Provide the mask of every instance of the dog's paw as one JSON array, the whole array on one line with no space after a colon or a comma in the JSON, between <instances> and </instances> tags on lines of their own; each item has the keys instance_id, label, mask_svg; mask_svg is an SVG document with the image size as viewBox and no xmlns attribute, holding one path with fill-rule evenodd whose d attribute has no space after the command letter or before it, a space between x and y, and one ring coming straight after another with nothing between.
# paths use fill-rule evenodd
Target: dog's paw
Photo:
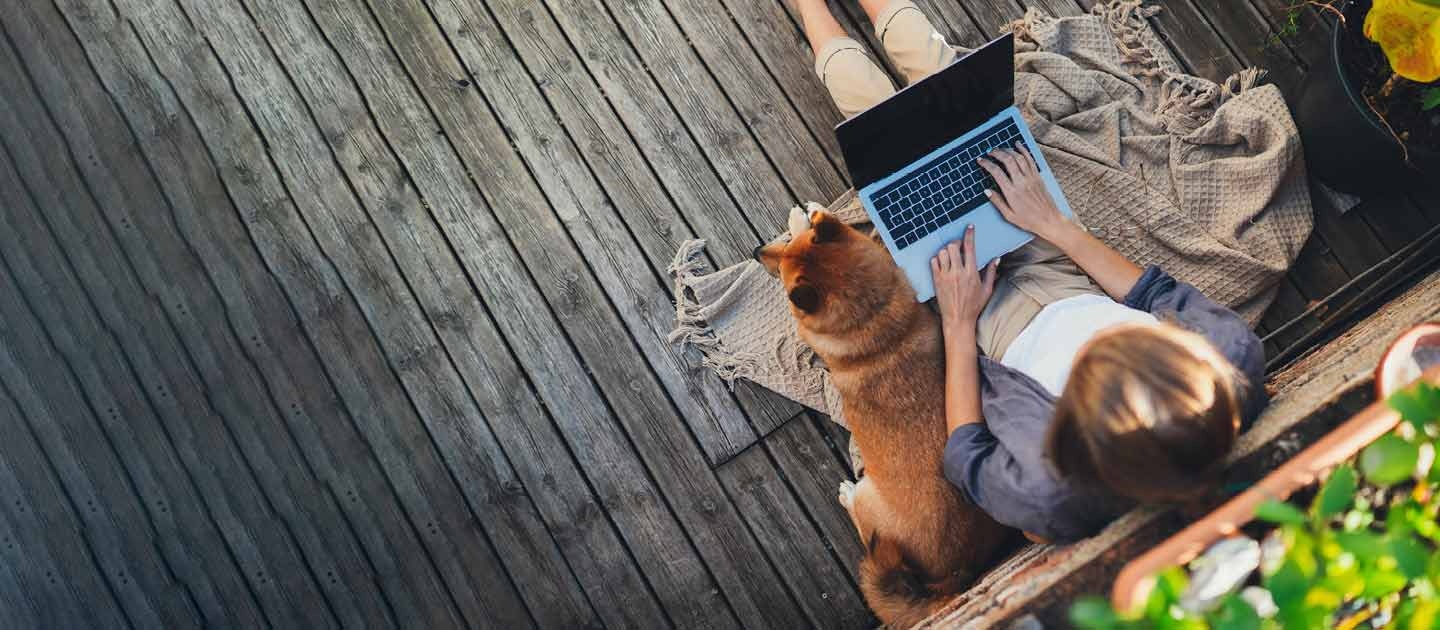
<instances>
[{"instance_id":1,"label":"dog's paw","mask_svg":"<svg viewBox=\"0 0 1440 630\"><path fill-rule=\"evenodd\" d=\"M852 481L846 480L839 484L838 494L837 498L840 504L848 510L852 508L854 498L857 487L856 483Z\"/></svg>"}]
</instances>

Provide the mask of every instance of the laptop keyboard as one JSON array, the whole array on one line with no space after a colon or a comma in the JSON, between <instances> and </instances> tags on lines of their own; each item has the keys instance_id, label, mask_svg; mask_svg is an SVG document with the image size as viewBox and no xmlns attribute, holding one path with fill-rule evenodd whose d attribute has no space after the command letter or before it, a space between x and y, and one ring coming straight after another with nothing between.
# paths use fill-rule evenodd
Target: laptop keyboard
<instances>
[{"instance_id":1,"label":"laptop keyboard","mask_svg":"<svg viewBox=\"0 0 1440 630\"><path fill-rule=\"evenodd\" d=\"M897 249L902 249L952 222L986 202L985 189L998 190L992 178L977 163L978 158L997 148L1012 147L1024 141L1013 119L1007 119L993 127L987 134L980 135L952 149L872 195L871 202L888 229Z\"/></svg>"}]
</instances>

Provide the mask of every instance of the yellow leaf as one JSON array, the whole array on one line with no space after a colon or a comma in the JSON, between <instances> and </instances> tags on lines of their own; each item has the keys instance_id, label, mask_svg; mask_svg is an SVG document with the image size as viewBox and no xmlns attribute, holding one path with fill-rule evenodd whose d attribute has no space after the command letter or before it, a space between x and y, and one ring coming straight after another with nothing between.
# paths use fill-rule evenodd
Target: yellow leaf
<instances>
[{"instance_id":1,"label":"yellow leaf","mask_svg":"<svg viewBox=\"0 0 1440 630\"><path fill-rule=\"evenodd\" d=\"M1395 72L1401 76L1417 82L1429 82L1440 79L1440 7L1431 6L1415 0L1376 0L1366 17L1363 30L1366 37L1380 45Z\"/></svg>"}]
</instances>

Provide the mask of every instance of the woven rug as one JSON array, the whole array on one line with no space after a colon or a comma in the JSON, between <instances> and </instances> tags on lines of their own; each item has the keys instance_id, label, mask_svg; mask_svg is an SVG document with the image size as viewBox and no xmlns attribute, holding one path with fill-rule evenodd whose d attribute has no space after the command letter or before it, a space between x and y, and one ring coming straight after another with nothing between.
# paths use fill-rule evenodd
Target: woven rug
<instances>
[{"instance_id":1,"label":"woven rug","mask_svg":"<svg viewBox=\"0 0 1440 630\"><path fill-rule=\"evenodd\" d=\"M1096 6L1090 14L1056 19L1033 10L1007 28L1016 34L1016 102L1038 141L1078 219L1099 238L1139 264L1156 264L1255 323L1273 298L1277 283L1296 257L1313 224L1299 135L1278 88L1260 84L1261 70L1245 69L1220 84L1183 73L1145 20L1159 7L1142 7L1137 0L1116 0ZM682 243L671 269L677 288L677 327L671 341L699 349L707 366L726 379L745 378L844 423L839 398L818 358L799 338L781 285L752 260L710 273L702 260L703 241ZM852 190L828 206L849 222L865 223L865 214Z\"/></svg>"}]
</instances>

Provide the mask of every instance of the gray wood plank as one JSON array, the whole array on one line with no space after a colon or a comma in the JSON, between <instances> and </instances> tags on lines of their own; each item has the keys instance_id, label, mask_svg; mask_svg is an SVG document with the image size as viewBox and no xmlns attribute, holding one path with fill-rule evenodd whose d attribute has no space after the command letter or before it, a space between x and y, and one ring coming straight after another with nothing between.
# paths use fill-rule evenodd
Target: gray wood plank
<instances>
[{"instance_id":1,"label":"gray wood plank","mask_svg":"<svg viewBox=\"0 0 1440 630\"><path fill-rule=\"evenodd\" d=\"M323 287L301 311L331 317L347 293L359 289L366 316L380 320L374 325L398 373L363 371L352 376L356 395L365 395L372 387L390 388L353 408L377 410L373 427L411 460L413 477L395 479L444 579L447 591L458 603L468 623L529 623L529 616L491 547L490 535L500 536L508 554L528 549L530 566L541 566L553 544L503 460L470 458L459 463L464 474L486 481L483 494L460 495L446 463L438 460L424 421L382 422L383 418L414 418L411 402L428 418L456 430L476 431L483 425L473 408L455 399L454 374L446 372L430 331L379 239L359 210L344 179L325 170L332 159L297 100L269 99L262 103L272 109L248 111L234 99L233 80L250 81L240 91L253 97L285 89L285 78L241 67L246 74L227 74L174 7L158 3L139 8L149 9L147 22L135 21L154 58L207 133L211 149L221 156L222 173L257 199L246 215L262 219L249 223L267 238L266 245L288 265L296 259L290 247L307 252L291 281ZM461 436L473 441L464 452L495 452L482 433ZM366 355L369 335L341 337L338 348L357 347ZM266 136L274 157L251 126L251 120L269 125ZM303 221L293 213L297 204L312 212ZM333 264L348 276L343 284L328 268ZM394 376L400 376L406 390L393 390ZM473 510L493 505L482 521ZM243 53L236 58L252 64L258 61ZM70 14L93 18L98 13L77 11ZM385 360L367 357L364 368ZM292 190L302 195L300 205L290 198Z\"/></svg>"},{"instance_id":2,"label":"gray wood plank","mask_svg":"<svg viewBox=\"0 0 1440 630\"><path fill-rule=\"evenodd\" d=\"M842 120L826 89L814 72L814 59L802 31L798 29L787 13L784 1L723 0L725 5L746 40L760 60L774 77L785 97L792 104L831 160L842 180L849 182L833 127ZM772 94L767 97L774 101L779 94ZM821 204L830 201L817 199ZM679 11L683 13L686 9L682 6Z\"/></svg>"},{"instance_id":3,"label":"gray wood plank","mask_svg":"<svg viewBox=\"0 0 1440 630\"><path fill-rule=\"evenodd\" d=\"M387 600L403 617L437 627L455 624L454 609L412 526L388 481L372 461L377 456L387 462L398 489L415 485L409 463L386 434L391 424L405 421L409 408L402 393L387 381L388 368L370 340L373 336L317 251L280 247L277 267L257 267L252 243L193 126L129 29L99 28L103 34L87 40L109 90L123 106L151 159L173 202L177 220L222 286L243 285L226 293L236 327L257 343L248 351L270 370L293 366L269 379L303 436L313 432L302 419L314 418L331 444L317 446L308 453L327 483L327 493L344 498L343 509L363 525L352 528L363 538L376 572L385 583ZM250 208L244 214L262 235L277 221L259 211L283 201L252 196L254 187L241 186L237 191ZM327 377L312 354L316 349L332 357L340 399L323 395ZM267 284L278 276L300 286L294 305ZM254 181L253 169L245 165L246 160L263 163L263 153L234 161L239 178ZM292 311L314 315L304 324L315 343L303 337ZM242 111L226 118L249 130ZM304 226L280 226L286 234L303 234ZM249 285L231 274L245 274L261 277ZM345 462L331 466L327 445ZM76 22L84 30L102 27L82 19ZM347 423L345 406L359 410ZM422 466L432 460L416 457L413 465ZM250 313L251 298L260 314ZM214 237L196 235L214 229ZM351 428L348 423L365 424L365 428Z\"/></svg>"},{"instance_id":4,"label":"gray wood plank","mask_svg":"<svg viewBox=\"0 0 1440 630\"><path fill-rule=\"evenodd\" d=\"M482 67L492 70L484 76L471 75L494 108L521 154L526 157L542 188L551 191L551 203L557 206L569 202L571 195L580 197L577 204L582 211L595 212L585 208L606 206L608 199L596 197L586 201L584 194L594 186L581 171L556 160L557 152L563 158L569 145L554 139L546 141L548 121L539 116L520 116L519 112L544 111L545 105L537 92L531 102L517 102L510 100L524 98L528 90L521 80L513 79L513 83L496 83L496 78L506 73L500 70L508 65L505 60L495 58L500 47L495 40L469 42L464 40L485 37L492 25L482 16L474 13L447 15L457 7L442 7L438 12L441 24L449 23L455 33L464 28L457 49L471 67ZM607 251L588 244L595 238L578 231L573 223L569 230L582 250L590 250L601 254L602 258L590 257L592 267L607 263L612 258L625 256L627 244L618 238ZM656 262L667 261L674 244L665 243L659 251L652 250L651 256ZM548 184L547 176L552 173L567 173L567 180L562 185ZM814 535L812 531L801 529L788 534L794 539ZM823 556L805 558L807 563L834 562ZM466 49L477 44L492 52L486 53ZM681 402L684 393L672 391L672 397ZM645 254L637 252L627 255L633 258L644 258ZM668 311L664 316L667 328L672 316ZM596 218L596 223L607 219L602 216ZM622 304L627 300L616 300Z\"/></svg>"},{"instance_id":5,"label":"gray wood plank","mask_svg":"<svg viewBox=\"0 0 1440 630\"><path fill-rule=\"evenodd\" d=\"M652 71L687 75L688 83L701 98L710 98L696 80L710 76L723 100L710 101L710 110L718 110L727 99L797 200L827 203L849 188L839 170L838 144L828 130L820 135L812 134L770 69L778 61L761 55L749 42L723 4L716 2L663 3L657 0L611 4L610 8L624 28L631 20L626 15L643 16L648 22L644 36L653 37L663 46L680 46L693 50L694 61L679 55L662 65L657 57L651 59ZM671 98L679 98L672 87Z\"/></svg>"},{"instance_id":6,"label":"gray wood plank","mask_svg":"<svg viewBox=\"0 0 1440 630\"><path fill-rule=\"evenodd\" d=\"M63 497L86 506L84 526L98 544L97 561L130 622L141 625L193 625L199 622L195 609L184 598L181 587L171 578L160 551L152 546L153 532L146 519L144 505L102 435L97 435L94 416L81 404L78 409L73 405L84 398L64 369L64 361L48 345L45 334L24 302L8 268L0 265L0 380L20 411L30 419L30 427L64 488ZM44 467L19 471L28 474L43 475ZM23 499L10 498L17 509L23 506ZM7 159L0 159L0 169L9 169Z\"/></svg>"},{"instance_id":7,"label":"gray wood plank","mask_svg":"<svg viewBox=\"0 0 1440 630\"><path fill-rule=\"evenodd\" d=\"M652 96L668 103L681 123L670 142L694 142L731 195L755 232L765 238L783 228L789 206L802 201L787 185L733 108L725 105L725 97L663 10L656 13L655 5L647 1L645 10L636 3L621 3L613 9L600 0L576 0L544 3L580 57L590 65L592 75L603 78L607 70L601 64L624 64L627 81L643 80ZM534 3L524 3L522 11L543 11ZM738 261L716 252L722 265ZM518 0L495 0L491 6L506 6ZM627 95L634 97L640 90L626 89ZM754 245L743 246L745 257Z\"/></svg>"},{"instance_id":8,"label":"gray wood plank","mask_svg":"<svg viewBox=\"0 0 1440 630\"><path fill-rule=\"evenodd\" d=\"M445 269L447 287L426 291L433 281L416 282L423 300L456 313L455 322L446 321L439 335L453 349L461 370L509 452L549 518L586 587L614 622L647 625L663 622L663 616L605 516L607 508L622 528L632 525L646 552L670 551L678 569L690 565L703 580L703 571L682 533L670 518L609 416L603 401L591 392L586 404L574 399L586 378L577 367L579 381L563 385L573 402L555 401L556 409L587 407L578 417L590 421L573 428L582 463L610 453L622 474L590 475L600 497L648 496L656 499L633 511L597 502L559 435L554 432L539 402L495 386L506 381L529 389L505 348L513 341L503 339L466 283L466 275L454 261L436 259L415 264ZM349 130L339 153L342 164L358 162L367 151L350 152L349 147L393 147L404 163L374 161L350 174L366 191L382 191L391 181L404 180L406 165L421 189L411 205L425 222L424 205L442 214L446 225L462 231L463 237L449 244L433 224L410 228L446 247L455 245L475 256L480 250L473 226L457 224L455 209L463 205L484 214L486 204L474 191L468 177L485 178L485 170L465 171L436 134L444 132L408 87L409 79L383 44L385 39L365 12L334 5L317 5L314 12L325 34L306 29L307 16L281 4L256 3L254 15L278 49L292 52L284 58L300 76L322 73L343 82L337 85L299 86L314 108L322 127L346 122L327 109L326 102L359 118L369 106L380 127L356 125ZM497 316L523 328L518 352L532 354L534 331L554 326L526 320L543 317L548 308L529 282L527 272L504 247L505 235L486 225L488 246L480 255L494 265L486 274L498 277L480 285L506 296L497 300ZM328 40L342 56L376 72L350 71L324 45ZM569 355L562 338L549 337L546 353ZM443 80L443 89L460 89L458 72ZM463 292L465 297L446 305L444 295ZM409 17L423 25L431 22L423 13ZM580 282L580 271L568 270L569 282ZM679 580L660 587L671 590L684 584ZM516 172L493 181L515 181ZM485 133L472 126L458 133ZM449 167L448 172L433 165L437 160ZM568 357L554 359L555 363L574 362ZM649 520L637 525L630 518Z\"/></svg>"},{"instance_id":9,"label":"gray wood plank","mask_svg":"<svg viewBox=\"0 0 1440 630\"><path fill-rule=\"evenodd\" d=\"M1023 8L1035 8L1053 17L1060 17L1080 15L1086 12L1076 0L1014 0Z\"/></svg>"},{"instance_id":10,"label":"gray wood plank","mask_svg":"<svg viewBox=\"0 0 1440 630\"><path fill-rule=\"evenodd\" d=\"M220 522L231 526L222 529L230 550L238 559L271 618L318 625L334 623L329 606L296 606L288 597L292 594L324 601L289 530L276 518L242 454L237 452L220 415L228 412L233 420L238 410L215 406L224 400L207 396L205 387L154 294L141 288L118 245L113 241L90 192L63 152L48 149L64 145L23 80L23 72L4 72L4 114L0 114L0 135L37 205L90 294L97 299L107 326L119 335L138 376L165 422L183 462ZM139 314L148 325L140 325L130 313ZM121 217L120 229L127 229L129 217ZM168 301L173 296L161 294L160 300Z\"/></svg>"},{"instance_id":11,"label":"gray wood plank","mask_svg":"<svg viewBox=\"0 0 1440 630\"><path fill-rule=\"evenodd\" d=\"M501 41L510 41L536 86L553 108L564 133L584 155L586 163L609 197L597 206L592 201L581 203L588 215L602 212L607 203L619 213L657 271L662 273L680 242L693 236L706 239L711 260L723 264L745 259L763 236L751 228L656 86L652 84L632 52L618 48L586 59L573 49L549 14L523 3L492 3L493 19L500 33L493 33L485 26L490 23L472 3L436 2L436 15L487 97L503 104L508 94L517 99L528 96L504 55L476 50L497 51ZM753 441L752 430L718 403L698 415L686 407L682 396L682 410L713 461L721 461ZM520 116L503 105L496 108L526 159L539 164L543 154L563 155L566 145L542 116ZM742 382L734 389L761 434L792 416L799 406ZM703 386L699 393L715 391L707 368L698 367L698 356L693 352L684 357L688 375ZM524 101L523 112L541 111L537 101ZM674 312L666 314L662 330L671 328ZM598 230L606 224L594 218Z\"/></svg>"},{"instance_id":12,"label":"gray wood plank","mask_svg":"<svg viewBox=\"0 0 1440 630\"><path fill-rule=\"evenodd\" d=\"M21 50L45 51L31 56L29 67L67 141L69 154L86 157L77 163L91 189L104 200L103 211L128 226L117 234L148 290L162 297L169 319L177 325L211 392L209 400L222 415L246 420L213 427L235 438L268 498L300 546L313 575L344 625L393 623L362 550L343 524L344 514L328 499L310 464L310 458L295 447L286 418L267 383L262 383L246 353L235 318L221 302L217 285L194 256L195 248L173 229L169 205L134 148L137 143L96 81L72 38L59 22L53 8L34 5L11 14L25 25L14 31ZM29 11L44 11L49 17L48 29L37 23L40 16ZM249 336L247 345L255 349L261 346L258 335ZM322 389L312 395L326 396Z\"/></svg>"},{"instance_id":13,"label":"gray wood plank","mask_svg":"<svg viewBox=\"0 0 1440 630\"><path fill-rule=\"evenodd\" d=\"M1000 34L1002 28L1023 16L1023 9L1021 5L1013 0L965 0L963 6L983 37L982 42L991 40ZM932 10L938 9L945 11L945 7L951 3L943 2L933 2L924 8Z\"/></svg>"},{"instance_id":14,"label":"gray wood plank","mask_svg":"<svg viewBox=\"0 0 1440 630\"><path fill-rule=\"evenodd\" d=\"M645 472L591 477L603 496L630 495L632 500L609 503L634 554L677 624L724 624L722 592L748 620L780 604L776 590L751 569L761 553L742 531L724 522L735 518L732 511L698 506L725 502L695 443L633 345L618 342L627 335L580 263L570 267L555 246L567 237L481 100L452 90L459 69L437 30L406 28L420 22L394 5L374 5L391 29L385 34L400 57L429 65L412 67L410 79L388 50L367 48L364 43L378 37L373 23L326 2L313 5L320 24L344 58L367 61L363 67L350 63L361 91L369 97L379 127L442 220L442 228L490 308L505 309L496 321L546 401L574 436L590 431L574 448L588 470L597 472L647 464L664 497L641 485ZM597 433L614 422L604 418L606 403L629 435ZM677 516L693 541L693 550L667 530ZM517 281L530 275L563 280L535 286ZM454 210L461 207L490 208L491 213L472 213L460 220ZM553 331L562 325L579 357ZM439 123L447 134L414 133ZM591 365L592 386L577 358ZM426 95L437 119L432 117L416 88ZM556 319L546 322L546 298ZM686 564L697 551L704 564ZM671 474L688 478L684 484L670 480ZM512 239L517 249L504 248L505 238ZM481 183L501 181L507 186L485 186ZM717 597L696 598L696 593L714 593Z\"/></svg>"},{"instance_id":15,"label":"gray wood plank","mask_svg":"<svg viewBox=\"0 0 1440 630\"><path fill-rule=\"evenodd\" d=\"M20 628L59 627L120 627L131 623L104 579L105 570L95 562L78 527L81 523L35 441L27 422L4 386L0 382L0 426L8 438L0 442L0 559L0 601L4 601L0 611L8 626Z\"/></svg>"},{"instance_id":16,"label":"gray wood plank","mask_svg":"<svg viewBox=\"0 0 1440 630\"><path fill-rule=\"evenodd\" d=\"M795 600L814 626L820 628L870 628L874 622L845 566L837 562L815 562L814 558L832 556L819 536L797 536L796 532L812 532L814 527L786 483L775 472L775 467L764 448L750 448L720 468L720 475L730 495L747 515L747 521L779 571L788 575L786 582L794 592Z\"/></svg>"},{"instance_id":17,"label":"gray wood plank","mask_svg":"<svg viewBox=\"0 0 1440 630\"><path fill-rule=\"evenodd\" d=\"M864 551L852 520L837 499L839 483L853 478L847 462L840 460L815 422L828 423L838 435L844 433L843 449L848 449L848 433L828 419L806 412L768 436L765 443L775 457L778 466L824 537L827 546L845 566L851 576L858 576L858 565ZM792 457L779 457L780 452L794 453Z\"/></svg>"},{"instance_id":18,"label":"gray wood plank","mask_svg":"<svg viewBox=\"0 0 1440 630\"><path fill-rule=\"evenodd\" d=\"M468 2L440 2L432 6L436 20L462 62L465 81L472 81L501 124L556 213L581 220L561 221L576 250L566 248L557 255L574 258L568 263L578 268L589 267L684 417L711 462L724 461L756 440L757 434L723 382L699 364L697 353L686 353L667 340L676 318L671 296L664 273L679 243L693 234L622 129L611 131L620 124L611 115L605 121L591 117L572 99L548 102L534 79L507 44L506 39L484 8Z\"/></svg>"}]
</instances>

